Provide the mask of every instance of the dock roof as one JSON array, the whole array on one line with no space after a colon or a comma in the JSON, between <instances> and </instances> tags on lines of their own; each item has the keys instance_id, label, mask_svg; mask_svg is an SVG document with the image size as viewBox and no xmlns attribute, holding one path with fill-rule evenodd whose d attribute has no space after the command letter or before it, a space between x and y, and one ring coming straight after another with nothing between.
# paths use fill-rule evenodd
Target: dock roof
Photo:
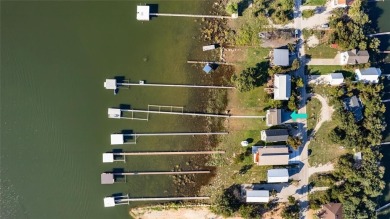
<instances>
[{"instance_id":1,"label":"dock roof","mask_svg":"<svg viewBox=\"0 0 390 219\"><path fill-rule=\"evenodd\" d=\"M120 118L121 116L121 111L120 109L112 108L108 108L108 117L111 118Z\"/></svg>"},{"instance_id":2,"label":"dock roof","mask_svg":"<svg viewBox=\"0 0 390 219\"><path fill-rule=\"evenodd\" d=\"M113 153L103 153L103 163L110 163L114 162L114 157Z\"/></svg>"},{"instance_id":3,"label":"dock roof","mask_svg":"<svg viewBox=\"0 0 390 219\"><path fill-rule=\"evenodd\" d=\"M117 89L117 84L116 79L106 79L105 83L104 81L104 86L106 89L113 90Z\"/></svg>"},{"instance_id":4,"label":"dock roof","mask_svg":"<svg viewBox=\"0 0 390 219\"><path fill-rule=\"evenodd\" d=\"M119 145L124 144L124 135L122 134L111 134L111 145Z\"/></svg>"},{"instance_id":5,"label":"dock roof","mask_svg":"<svg viewBox=\"0 0 390 219\"><path fill-rule=\"evenodd\" d=\"M204 72L208 74L212 71L212 67L208 64L207 63L203 69Z\"/></svg>"},{"instance_id":6,"label":"dock roof","mask_svg":"<svg viewBox=\"0 0 390 219\"><path fill-rule=\"evenodd\" d=\"M104 200L104 207L114 207L115 205L115 198L113 197L105 197Z\"/></svg>"},{"instance_id":7,"label":"dock roof","mask_svg":"<svg viewBox=\"0 0 390 219\"><path fill-rule=\"evenodd\" d=\"M114 178L114 174L110 173L102 173L101 176L101 184L113 184L115 182Z\"/></svg>"},{"instance_id":8,"label":"dock roof","mask_svg":"<svg viewBox=\"0 0 390 219\"><path fill-rule=\"evenodd\" d=\"M137 6L137 20L145 21L149 21L150 19L150 6L148 5L141 5Z\"/></svg>"}]
</instances>

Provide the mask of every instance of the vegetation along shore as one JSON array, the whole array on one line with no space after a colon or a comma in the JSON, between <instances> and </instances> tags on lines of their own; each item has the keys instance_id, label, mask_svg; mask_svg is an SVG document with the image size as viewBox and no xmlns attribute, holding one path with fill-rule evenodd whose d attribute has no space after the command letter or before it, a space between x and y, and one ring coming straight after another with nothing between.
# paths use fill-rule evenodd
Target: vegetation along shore
<instances>
[{"instance_id":1,"label":"vegetation along shore","mask_svg":"<svg viewBox=\"0 0 390 219\"><path fill-rule=\"evenodd\" d=\"M207 149L222 150L227 153L210 156L204 161L205 165L213 168L213 177L206 180L200 188L194 183L192 189L196 189L199 195L212 197L209 202L195 204L203 209L195 215L206 217L283 218L320 218L326 214L342 214L344 218L377 218L379 211L378 200L385 188L383 177L385 170L382 164L380 149L383 141L382 133L386 127L384 116L386 109L382 101L385 77L381 76L384 55L379 52L380 41L369 34L376 33L367 14L369 6L365 0L348 1L347 5L339 1L322 0L298 2L290 0L216 0L209 12L214 15L238 15L238 19L216 19L204 18L196 21L200 32L197 39L205 45L218 45L215 50L203 52L202 59L231 64L215 66L210 76L205 77L204 83L236 86L232 91L208 90L201 99L207 99L200 108L207 112L264 116L264 119L229 119L209 118L202 120L206 130L227 130L229 135L209 138L204 140ZM194 207L188 203L176 203L131 210L136 218L148 218L145 212ZM175 177L174 182L179 185L193 183L192 177ZM288 173L285 180L280 174L278 180L273 182L272 173L276 169L277 174ZM202 69L195 63L192 67ZM302 116L295 120L295 115Z\"/></svg>"}]
</instances>

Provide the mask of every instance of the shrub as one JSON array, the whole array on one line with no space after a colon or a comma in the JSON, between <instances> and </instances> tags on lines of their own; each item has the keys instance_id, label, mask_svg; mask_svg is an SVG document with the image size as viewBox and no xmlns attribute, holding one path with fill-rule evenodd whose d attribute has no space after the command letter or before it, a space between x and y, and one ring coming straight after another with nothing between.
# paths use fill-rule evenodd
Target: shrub
<instances>
[{"instance_id":1,"label":"shrub","mask_svg":"<svg viewBox=\"0 0 390 219\"><path fill-rule=\"evenodd\" d=\"M310 9L308 10L303 10L302 13L302 17L307 19L308 18L309 18L315 15L315 9Z\"/></svg>"}]
</instances>

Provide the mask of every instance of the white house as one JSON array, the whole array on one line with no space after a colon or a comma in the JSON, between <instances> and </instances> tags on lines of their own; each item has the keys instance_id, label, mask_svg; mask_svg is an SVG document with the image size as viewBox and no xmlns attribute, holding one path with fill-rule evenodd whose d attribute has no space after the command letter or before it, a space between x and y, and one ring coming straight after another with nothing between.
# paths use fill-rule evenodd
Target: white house
<instances>
[{"instance_id":1,"label":"white house","mask_svg":"<svg viewBox=\"0 0 390 219\"><path fill-rule=\"evenodd\" d=\"M269 195L269 191L267 190L246 190L246 202L249 203L268 203L270 198Z\"/></svg>"},{"instance_id":2,"label":"white house","mask_svg":"<svg viewBox=\"0 0 390 219\"><path fill-rule=\"evenodd\" d=\"M267 182L270 183L279 183L288 182L289 178L288 170L286 169L269 169L267 173Z\"/></svg>"},{"instance_id":3,"label":"white house","mask_svg":"<svg viewBox=\"0 0 390 219\"><path fill-rule=\"evenodd\" d=\"M359 50L353 49L355 50L346 51L341 53L340 56L340 60L339 60L341 65L351 65L368 63L369 59L369 55L367 51L365 50L357 51Z\"/></svg>"},{"instance_id":4,"label":"white house","mask_svg":"<svg viewBox=\"0 0 390 219\"><path fill-rule=\"evenodd\" d=\"M370 68L362 69L355 69L356 77L357 80L360 81L375 83L378 83L379 79L380 76L382 72L381 71L379 68L375 68L371 67Z\"/></svg>"},{"instance_id":5,"label":"white house","mask_svg":"<svg viewBox=\"0 0 390 219\"><path fill-rule=\"evenodd\" d=\"M287 100L290 98L291 94L291 76L287 74L275 74L274 77L274 99L277 100Z\"/></svg>"},{"instance_id":6,"label":"white house","mask_svg":"<svg viewBox=\"0 0 390 219\"><path fill-rule=\"evenodd\" d=\"M342 85L340 84L344 83L344 78L342 73L332 73L330 74L329 75L329 84L332 85Z\"/></svg>"}]
</instances>

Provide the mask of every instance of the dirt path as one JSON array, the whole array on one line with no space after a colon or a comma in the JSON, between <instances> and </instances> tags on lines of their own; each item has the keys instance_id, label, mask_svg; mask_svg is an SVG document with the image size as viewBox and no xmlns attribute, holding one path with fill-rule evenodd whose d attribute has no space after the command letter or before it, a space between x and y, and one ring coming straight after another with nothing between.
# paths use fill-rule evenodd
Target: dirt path
<instances>
[{"instance_id":1,"label":"dirt path","mask_svg":"<svg viewBox=\"0 0 390 219\"><path fill-rule=\"evenodd\" d=\"M316 167L310 167L308 173L309 178L312 174L319 173L329 172L334 170L334 165L331 163L327 163L327 164Z\"/></svg>"},{"instance_id":2,"label":"dirt path","mask_svg":"<svg viewBox=\"0 0 390 219\"><path fill-rule=\"evenodd\" d=\"M162 219L222 219L225 217L215 215L214 213L210 212L210 210L206 207L194 207L192 208L173 209L159 210L151 210L144 208L139 208L133 209L131 210L131 214L134 218L139 219L153 219L157 218ZM234 218L232 217L228 219L237 219L239 218Z\"/></svg>"},{"instance_id":3,"label":"dirt path","mask_svg":"<svg viewBox=\"0 0 390 219\"><path fill-rule=\"evenodd\" d=\"M315 94L311 97L318 99L321 103L322 107L321 108L321 112L319 120L314 129L312 133L316 133L325 121L330 121L334 110L333 108L329 106L326 99L320 95L316 94Z\"/></svg>"}]
</instances>

